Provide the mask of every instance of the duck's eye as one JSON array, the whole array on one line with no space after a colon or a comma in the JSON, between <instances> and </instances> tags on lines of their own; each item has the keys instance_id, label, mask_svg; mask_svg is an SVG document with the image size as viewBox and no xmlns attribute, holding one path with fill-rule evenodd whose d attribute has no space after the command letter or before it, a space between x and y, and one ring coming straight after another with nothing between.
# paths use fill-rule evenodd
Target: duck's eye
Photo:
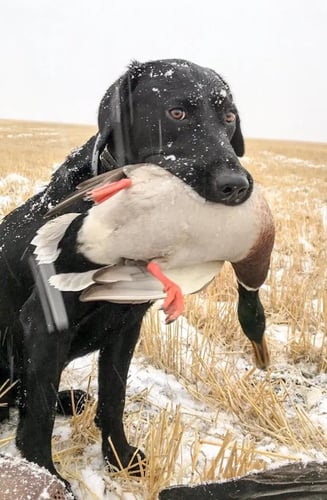
<instances>
[{"instance_id":1,"label":"duck's eye","mask_svg":"<svg viewBox=\"0 0 327 500\"><path fill-rule=\"evenodd\" d=\"M227 112L225 115L225 119L226 123L233 123L236 119L236 114L233 112Z\"/></svg>"},{"instance_id":2,"label":"duck's eye","mask_svg":"<svg viewBox=\"0 0 327 500\"><path fill-rule=\"evenodd\" d=\"M175 120L180 120L178 121L184 120L186 116L186 112L181 108L174 108L168 111L168 112L171 118L172 118Z\"/></svg>"}]
</instances>

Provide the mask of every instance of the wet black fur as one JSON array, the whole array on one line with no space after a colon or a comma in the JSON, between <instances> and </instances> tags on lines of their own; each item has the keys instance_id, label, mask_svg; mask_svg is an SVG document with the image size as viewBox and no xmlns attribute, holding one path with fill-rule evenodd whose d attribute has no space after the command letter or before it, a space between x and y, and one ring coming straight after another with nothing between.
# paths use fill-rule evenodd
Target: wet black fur
<instances>
[{"instance_id":1,"label":"wet black fur","mask_svg":"<svg viewBox=\"0 0 327 500\"><path fill-rule=\"evenodd\" d=\"M122 422L128 369L139 334L142 319L150 305L120 305L103 302L81 303L78 299L79 293L63 293L70 327L62 331L49 331L28 260L32 250L29 245L38 228L44 223L47 210L73 192L78 184L92 175L91 163L92 155L96 158L96 169L98 174L108 169L108 164L100 159L105 146L112 156L112 167L145 161L157 163L181 176L205 197L214 198L219 195L219 175L232 171L248 178L251 185L251 177L241 166L237 157L243 155L244 147L239 118L227 84L214 71L182 61L157 61L144 64L134 63L124 75L109 88L101 103L99 113L99 134L91 139L78 150L72 153L55 173L45 191L36 195L6 217L0 226L0 347L0 384L7 379L16 380L16 402L19 408L19 423L17 433L17 444L23 456L57 474L51 456L51 439L56 409L58 387L62 370L74 358L99 349L99 384L97 422L102 431L102 447L104 458L115 465L116 460L108 441L110 437L125 467L136 449L127 442ZM186 109L188 118L183 122L174 122L167 114L170 108L182 106ZM236 113L236 122L227 125L223 116L230 110ZM83 202L68 211L85 211L88 205ZM0 408L0 418L8 418L8 408ZM3 400L13 404L14 389ZM220 99L219 93L223 88L227 98ZM77 262L72 256L71 267ZM174 165L171 154L177 159Z\"/></svg>"}]
</instances>

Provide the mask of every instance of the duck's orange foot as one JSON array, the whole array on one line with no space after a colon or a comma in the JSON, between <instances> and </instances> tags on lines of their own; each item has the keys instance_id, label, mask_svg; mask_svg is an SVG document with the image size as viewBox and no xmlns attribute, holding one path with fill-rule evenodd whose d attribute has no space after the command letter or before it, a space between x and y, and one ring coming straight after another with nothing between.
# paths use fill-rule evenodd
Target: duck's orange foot
<instances>
[{"instance_id":1,"label":"duck's orange foot","mask_svg":"<svg viewBox=\"0 0 327 500\"><path fill-rule=\"evenodd\" d=\"M182 314L184 307L184 299L180 288L177 284L173 283L165 288L165 292L168 294L163 304L163 309L166 314L166 318L165 322L168 324L174 321Z\"/></svg>"},{"instance_id":2,"label":"duck's orange foot","mask_svg":"<svg viewBox=\"0 0 327 500\"><path fill-rule=\"evenodd\" d=\"M95 203L99 204L105 201L122 190L130 187L132 183L131 179L125 178L99 187L92 190L87 194L88 199L92 199Z\"/></svg>"},{"instance_id":3,"label":"duck's orange foot","mask_svg":"<svg viewBox=\"0 0 327 500\"><path fill-rule=\"evenodd\" d=\"M167 315L165 320L166 324L168 324L174 321L182 314L184 306L184 300L181 289L178 285L167 277L162 271L159 265L154 262L150 262L147 266L147 270L163 284L164 290L167 295L162 308Z\"/></svg>"}]
</instances>

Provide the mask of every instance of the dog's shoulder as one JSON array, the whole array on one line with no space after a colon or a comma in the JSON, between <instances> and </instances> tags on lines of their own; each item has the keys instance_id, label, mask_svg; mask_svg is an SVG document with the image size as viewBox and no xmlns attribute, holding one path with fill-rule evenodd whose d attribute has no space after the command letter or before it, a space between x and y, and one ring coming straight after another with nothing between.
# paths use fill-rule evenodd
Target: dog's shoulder
<instances>
[{"instance_id":1,"label":"dog's shoulder","mask_svg":"<svg viewBox=\"0 0 327 500\"><path fill-rule=\"evenodd\" d=\"M79 184L92 176L91 166L92 156L95 140L95 136L92 136L84 145L72 151L61 166L53 173L51 180L45 191L45 203L48 209L49 205L54 205L58 203L69 194L74 191Z\"/></svg>"},{"instance_id":2,"label":"dog's shoulder","mask_svg":"<svg viewBox=\"0 0 327 500\"><path fill-rule=\"evenodd\" d=\"M48 210L57 204L75 190L78 184L92 176L91 165L92 153L95 141L95 137L91 137L84 145L70 153L66 159L52 175L50 182L43 190L30 198L24 203L8 214L3 220L0 227L0 242L5 241L9 243L11 238L29 240L38 228L44 221L44 217Z\"/></svg>"}]
</instances>

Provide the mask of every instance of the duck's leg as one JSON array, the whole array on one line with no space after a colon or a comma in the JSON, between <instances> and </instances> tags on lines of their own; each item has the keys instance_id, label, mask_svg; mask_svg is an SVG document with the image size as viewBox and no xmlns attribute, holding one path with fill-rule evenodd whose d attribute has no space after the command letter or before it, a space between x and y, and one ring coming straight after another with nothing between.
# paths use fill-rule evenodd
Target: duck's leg
<instances>
[{"instance_id":1,"label":"duck's leg","mask_svg":"<svg viewBox=\"0 0 327 500\"><path fill-rule=\"evenodd\" d=\"M184 306L184 300L181 289L178 285L167 277L163 272L159 264L155 262L150 262L147 266L147 270L156 278L163 284L164 290L167 295L163 305L163 309L167 316L166 319L166 323L168 324L174 321L182 314Z\"/></svg>"},{"instance_id":2,"label":"duck's leg","mask_svg":"<svg viewBox=\"0 0 327 500\"><path fill-rule=\"evenodd\" d=\"M93 201L98 204L103 202L117 193L122 190L130 187L132 183L131 179L126 178L101 186L90 191L86 196Z\"/></svg>"}]
</instances>

